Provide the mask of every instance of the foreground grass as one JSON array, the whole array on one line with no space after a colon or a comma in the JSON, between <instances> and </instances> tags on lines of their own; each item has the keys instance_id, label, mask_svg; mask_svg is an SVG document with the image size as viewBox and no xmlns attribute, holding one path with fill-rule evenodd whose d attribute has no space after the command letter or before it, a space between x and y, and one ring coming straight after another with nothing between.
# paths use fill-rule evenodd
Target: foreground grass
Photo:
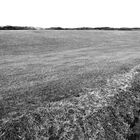
<instances>
[{"instance_id":1,"label":"foreground grass","mask_svg":"<svg viewBox=\"0 0 140 140\"><path fill-rule=\"evenodd\" d=\"M139 123L135 125L138 119L137 103L139 102L139 75L135 76L135 73L131 78L131 69L140 63L140 55L139 38L140 32L134 31L130 32L106 31L108 32L100 31L1 31L0 34L0 127L0 139L4 140L11 139L47 139L51 140L60 139L110 139L127 139L129 133L138 131ZM129 84L127 90L124 88ZM126 78L130 76L130 80ZM111 116L115 113L115 117ZM112 125L116 123L116 127ZM108 135L108 133L113 135Z\"/></svg>"},{"instance_id":2,"label":"foreground grass","mask_svg":"<svg viewBox=\"0 0 140 140\"><path fill-rule=\"evenodd\" d=\"M1 119L0 136L1 140L13 140L18 139L25 140L49 140L84 140L121 140L132 139L132 135L136 139L140 139L139 128L140 130L139 123L140 123L139 116L140 106L139 108L140 100L140 67L135 67L130 71L124 74L119 74L115 75L108 79L106 84L103 88L99 89L93 89L84 93L79 94L79 97L75 97L55 102L51 102L42 107L40 107L33 111L27 112L22 113L24 114L19 114L15 112L11 113L9 118Z\"/></svg>"}]
</instances>

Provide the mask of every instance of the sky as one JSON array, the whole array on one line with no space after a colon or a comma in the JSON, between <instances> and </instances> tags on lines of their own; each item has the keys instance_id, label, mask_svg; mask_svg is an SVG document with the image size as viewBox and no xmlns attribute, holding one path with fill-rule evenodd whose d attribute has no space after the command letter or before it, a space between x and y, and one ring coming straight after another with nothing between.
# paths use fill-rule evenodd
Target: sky
<instances>
[{"instance_id":1,"label":"sky","mask_svg":"<svg viewBox=\"0 0 140 140\"><path fill-rule=\"evenodd\" d=\"M140 0L0 0L0 26L10 25L17 26L24 26L45 27L140 27Z\"/></svg>"}]
</instances>

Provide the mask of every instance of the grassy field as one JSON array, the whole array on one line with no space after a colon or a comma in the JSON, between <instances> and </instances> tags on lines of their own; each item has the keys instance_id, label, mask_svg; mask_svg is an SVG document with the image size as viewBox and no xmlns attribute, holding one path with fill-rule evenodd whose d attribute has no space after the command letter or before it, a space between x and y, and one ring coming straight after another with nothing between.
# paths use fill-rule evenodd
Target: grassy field
<instances>
[{"instance_id":1,"label":"grassy field","mask_svg":"<svg viewBox=\"0 0 140 140\"><path fill-rule=\"evenodd\" d=\"M0 95L0 99L5 102L6 102L7 106L5 109L6 113L17 108L23 107L23 109L28 108L39 105L44 102L49 101L59 100L68 97L72 96L76 96L86 88L92 88L103 85L105 81L106 76L110 76L116 73L122 73L128 70L134 66L140 63L140 45L139 47L140 40L139 38L140 32L118 31L0 31Z\"/></svg>"},{"instance_id":2,"label":"grassy field","mask_svg":"<svg viewBox=\"0 0 140 140\"><path fill-rule=\"evenodd\" d=\"M23 112L27 111L34 110L38 107L43 107L49 102L59 101L63 99L67 99L73 97L79 97L81 93L97 88L100 89L107 83L107 79L117 74L123 74L130 71L134 67L140 64L140 32L138 31L76 31L36 31L0 31L0 117L1 119L11 115L15 112Z\"/></svg>"}]
</instances>

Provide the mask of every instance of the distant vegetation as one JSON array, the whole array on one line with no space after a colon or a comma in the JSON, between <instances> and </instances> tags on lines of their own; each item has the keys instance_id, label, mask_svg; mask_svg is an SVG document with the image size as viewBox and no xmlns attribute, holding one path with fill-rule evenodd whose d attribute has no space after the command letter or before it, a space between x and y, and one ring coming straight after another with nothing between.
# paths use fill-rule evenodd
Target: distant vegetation
<instances>
[{"instance_id":1,"label":"distant vegetation","mask_svg":"<svg viewBox=\"0 0 140 140\"><path fill-rule=\"evenodd\" d=\"M44 28L47 30L95 30L95 28L88 27L84 27L72 28L68 28L56 27L53 27L49 28Z\"/></svg>"},{"instance_id":2,"label":"distant vegetation","mask_svg":"<svg viewBox=\"0 0 140 140\"><path fill-rule=\"evenodd\" d=\"M0 30L123 30L127 31L136 30L140 30L140 28L136 28L138 27L134 28L123 27L119 28L107 27L94 27L96 28L88 27L84 27L70 28L57 27L43 28L30 27L26 26L11 26L7 25L9 26L2 26L1 25Z\"/></svg>"},{"instance_id":3,"label":"distant vegetation","mask_svg":"<svg viewBox=\"0 0 140 140\"><path fill-rule=\"evenodd\" d=\"M119 28L107 27L94 27L96 28L88 27L84 27L72 28L68 28L56 27L52 27L50 28L44 28L47 30L126 30L124 31L131 30L140 30L140 28L133 28L123 27Z\"/></svg>"},{"instance_id":4,"label":"distant vegetation","mask_svg":"<svg viewBox=\"0 0 140 140\"><path fill-rule=\"evenodd\" d=\"M126 30L124 31L131 30L140 30L140 28L133 28L123 27L119 28L105 27L97 27L93 29L96 30Z\"/></svg>"},{"instance_id":5,"label":"distant vegetation","mask_svg":"<svg viewBox=\"0 0 140 140\"><path fill-rule=\"evenodd\" d=\"M11 26L7 25L9 26L2 26L1 25L0 30L36 30L36 28L34 27L20 26Z\"/></svg>"}]
</instances>

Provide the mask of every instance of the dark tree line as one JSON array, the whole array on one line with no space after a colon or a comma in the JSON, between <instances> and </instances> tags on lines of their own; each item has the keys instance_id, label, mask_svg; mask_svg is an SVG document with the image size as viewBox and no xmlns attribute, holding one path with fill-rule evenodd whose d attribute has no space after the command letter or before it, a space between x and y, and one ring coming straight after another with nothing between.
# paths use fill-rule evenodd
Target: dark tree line
<instances>
[{"instance_id":1,"label":"dark tree line","mask_svg":"<svg viewBox=\"0 0 140 140\"><path fill-rule=\"evenodd\" d=\"M56 27L52 27L50 28L45 28L45 30L122 30L127 31L136 30L140 30L140 28L133 28L123 27L119 28L107 27L94 27L96 28L88 27L82 27L72 28L68 28Z\"/></svg>"},{"instance_id":2,"label":"dark tree line","mask_svg":"<svg viewBox=\"0 0 140 140\"><path fill-rule=\"evenodd\" d=\"M37 29L33 27L21 26L11 26L7 25L9 26L2 26L1 25L0 30L34 30Z\"/></svg>"},{"instance_id":3,"label":"dark tree line","mask_svg":"<svg viewBox=\"0 0 140 140\"><path fill-rule=\"evenodd\" d=\"M12 26L8 25L6 26L0 26L0 30L120 30L124 31L122 30L126 31L139 30L140 30L140 28L133 28L123 27L119 28L107 27L94 27L96 28L88 27L84 27L70 28L57 27L43 28L39 28L24 26Z\"/></svg>"}]
</instances>

